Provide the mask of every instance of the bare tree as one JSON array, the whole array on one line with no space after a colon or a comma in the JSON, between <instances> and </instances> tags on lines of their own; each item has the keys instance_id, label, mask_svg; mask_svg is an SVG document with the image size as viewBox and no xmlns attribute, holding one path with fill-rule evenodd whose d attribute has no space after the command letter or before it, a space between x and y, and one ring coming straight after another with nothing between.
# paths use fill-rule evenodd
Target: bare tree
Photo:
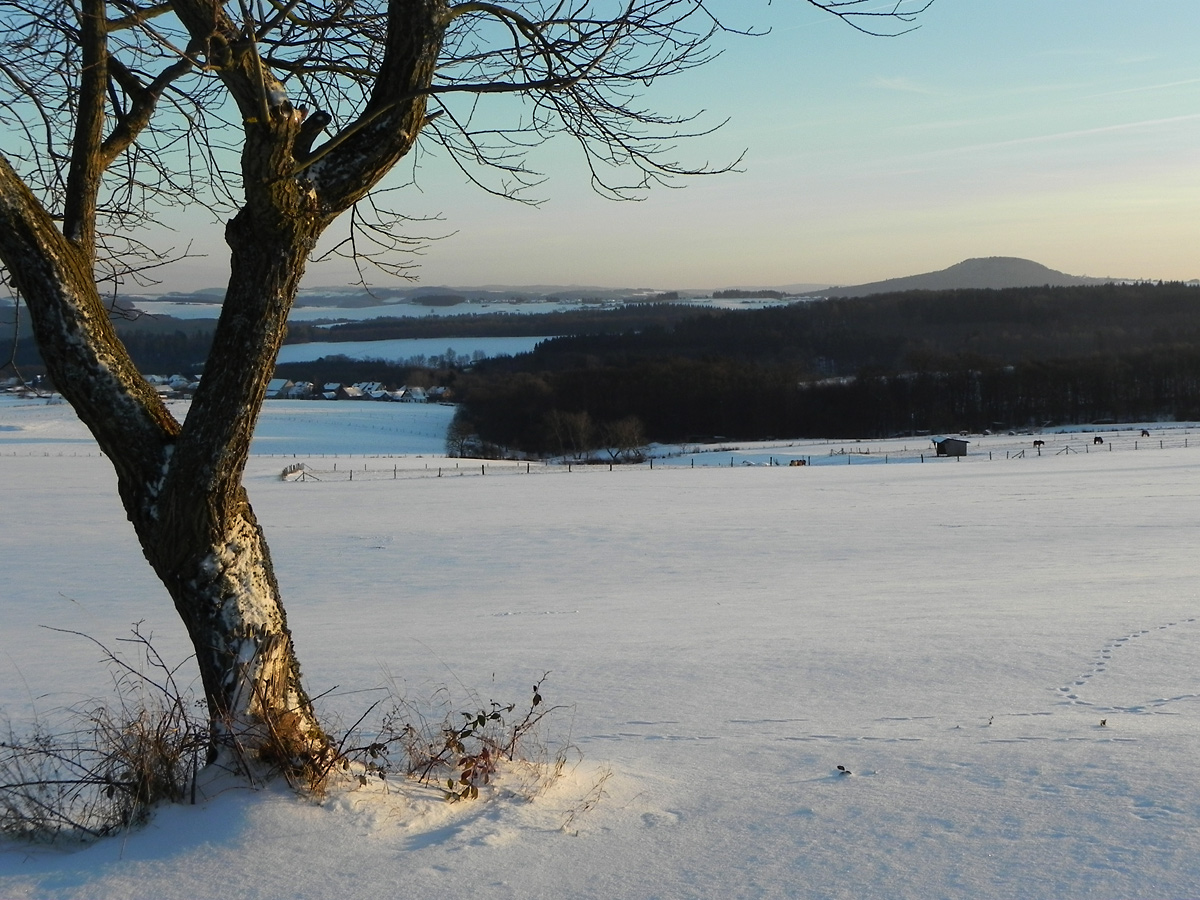
<instances>
[{"instance_id":1,"label":"bare tree","mask_svg":"<svg viewBox=\"0 0 1200 900\"><path fill-rule=\"evenodd\" d=\"M449 456L464 457L468 455L472 445L478 443L478 438L475 426L467 417L462 407L459 407L454 416L447 430L446 441L446 451Z\"/></svg>"},{"instance_id":2,"label":"bare tree","mask_svg":"<svg viewBox=\"0 0 1200 900\"><path fill-rule=\"evenodd\" d=\"M609 457L614 461L624 459L631 462L641 462L644 458L644 449L647 444L643 422L637 416L629 416L607 423L603 427L604 440Z\"/></svg>"},{"instance_id":3,"label":"bare tree","mask_svg":"<svg viewBox=\"0 0 1200 900\"><path fill-rule=\"evenodd\" d=\"M561 455L565 456L569 455L578 460L586 460L595 446L596 427L587 411L569 412L553 409L546 416L545 424L557 443Z\"/></svg>"},{"instance_id":4,"label":"bare tree","mask_svg":"<svg viewBox=\"0 0 1200 900\"><path fill-rule=\"evenodd\" d=\"M691 118L662 115L640 105L644 86L711 60L722 24L700 0L0 0L0 260L9 283L26 302L49 374L115 466L123 504L148 560L166 587L194 643L217 748L296 773L322 768L332 751L305 692L266 542L241 483L252 434L305 265L325 230L341 216L350 226L335 252L386 264L409 243L396 229L405 219L375 204L379 183L418 145L441 149L487 191L517 197L540 180L525 162L528 148L561 134L577 142L596 191L625 198L675 176L729 168L687 165L674 155L680 138L705 132ZM195 204L225 218L230 264L226 295L202 381L184 421L177 421L135 368L114 329L104 294L172 255L141 241L163 207ZM914 11L902 5L879 12L864 0L805 0L869 31L882 20L902 31Z\"/></svg>"}]
</instances>

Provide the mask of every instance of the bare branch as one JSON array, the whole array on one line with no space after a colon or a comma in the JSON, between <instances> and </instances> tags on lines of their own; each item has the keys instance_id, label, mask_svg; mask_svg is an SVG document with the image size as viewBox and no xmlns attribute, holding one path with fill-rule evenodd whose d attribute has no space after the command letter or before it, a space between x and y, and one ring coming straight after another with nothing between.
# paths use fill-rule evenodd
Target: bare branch
<instances>
[{"instance_id":1,"label":"bare branch","mask_svg":"<svg viewBox=\"0 0 1200 900\"><path fill-rule=\"evenodd\" d=\"M915 23L920 15L931 7L935 0L894 0L891 6L880 7L877 0L806 0L812 5L838 18L857 31L872 37L895 37L911 32L920 26ZM881 21L888 24L899 23L899 27L889 28L885 27L875 28L863 23Z\"/></svg>"},{"instance_id":2,"label":"bare branch","mask_svg":"<svg viewBox=\"0 0 1200 900\"><path fill-rule=\"evenodd\" d=\"M67 184L66 202L64 214L64 233L91 262L95 262L96 201L103 167L100 149L105 110L107 81L107 42L103 0L82 0L79 18L79 28L81 51L81 67L77 117Z\"/></svg>"}]
</instances>

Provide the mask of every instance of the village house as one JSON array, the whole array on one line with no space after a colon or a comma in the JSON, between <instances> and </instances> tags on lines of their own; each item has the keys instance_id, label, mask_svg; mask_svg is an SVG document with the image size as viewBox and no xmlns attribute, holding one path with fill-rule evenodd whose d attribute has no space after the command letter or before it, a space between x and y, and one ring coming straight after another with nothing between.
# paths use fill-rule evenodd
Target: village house
<instances>
[{"instance_id":1,"label":"village house","mask_svg":"<svg viewBox=\"0 0 1200 900\"><path fill-rule=\"evenodd\" d=\"M290 392L295 385L291 380L280 378L270 379L267 386L266 395L266 399L283 399L290 396Z\"/></svg>"}]
</instances>

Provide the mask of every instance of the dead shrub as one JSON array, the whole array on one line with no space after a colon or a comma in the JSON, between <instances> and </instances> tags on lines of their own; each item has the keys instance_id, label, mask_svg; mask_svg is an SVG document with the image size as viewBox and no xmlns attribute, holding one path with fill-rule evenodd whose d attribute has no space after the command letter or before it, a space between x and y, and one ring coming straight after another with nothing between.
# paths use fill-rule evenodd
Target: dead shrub
<instances>
[{"instance_id":1,"label":"dead shrub","mask_svg":"<svg viewBox=\"0 0 1200 900\"><path fill-rule=\"evenodd\" d=\"M138 665L132 664L88 635L81 635L99 646L114 677L115 699L113 705L92 701L65 710L65 724L53 727L37 721L28 735L15 736L10 725L8 739L0 743L0 833L32 840L99 838L143 821L152 806L161 801L182 801L194 791L197 772L210 747L209 726L190 691L181 690L175 678L179 667L170 668L135 624L131 637L122 640L137 649Z\"/></svg>"},{"instance_id":2,"label":"dead shrub","mask_svg":"<svg viewBox=\"0 0 1200 900\"><path fill-rule=\"evenodd\" d=\"M375 726L366 731L362 726L371 713L385 705L381 700L347 731L338 748L335 770L351 774L363 783L372 778L385 779L402 775L422 783L438 785L448 801L477 799L482 787L490 783L502 762L525 763L539 774L536 780L555 777L562 772L573 746L565 742L552 751L542 729L546 717L564 707L546 705L541 691L549 673L544 673L533 686L527 706L489 701L484 703L472 695L469 711L456 710L445 687L438 692L430 708L423 709L406 700L394 698Z\"/></svg>"},{"instance_id":3,"label":"dead shrub","mask_svg":"<svg viewBox=\"0 0 1200 900\"><path fill-rule=\"evenodd\" d=\"M183 664L169 667L137 624L122 642L134 648L134 663L87 635L68 631L97 645L113 676L115 692L111 702L91 701L66 709L53 725L38 720L25 735L17 736L9 725L8 739L0 742L0 834L36 841L97 839L143 822L156 803L196 801L197 775L209 759L218 759L204 701L179 685L176 675ZM567 741L552 752L541 727L548 715L563 708L546 705L541 691L548 672L534 683L528 704L482 702L471 694L468 712L454 705L444 687L423 709L398 697L373 704L351 727L341 730L334 752L300 779L286 769L279 769L299 792L320 795L338 782L407 779L439 787L448 801L476 800L503 763L521 764L524 775L518 794L530 798L561 773L573 748ZM253 779L275 770L234 754L231 769ZM279 747L282 759L290 748Z\"/></svg>"}]
</instances>

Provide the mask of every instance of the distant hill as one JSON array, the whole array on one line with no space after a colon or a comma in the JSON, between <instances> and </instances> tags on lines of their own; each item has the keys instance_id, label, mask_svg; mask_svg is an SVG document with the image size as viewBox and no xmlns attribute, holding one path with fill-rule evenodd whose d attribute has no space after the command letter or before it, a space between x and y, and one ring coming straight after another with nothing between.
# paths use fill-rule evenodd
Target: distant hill
<instances>
[{"instance_id":1,"label":"distant hill","mask_svg":"<svg viewBox=\"0 0 1200 900\"><path fill-rule=\"evenodd\" d=\"M995 289L1047 286L1076 286L1102 284L1121 279L1074 276L1050 268L1031 260L1009 257L971 258L943 270L860 285L829 288L819 292L822 296L858 297L874 294L916 290Z\"/></svg>"}]
</instances>

